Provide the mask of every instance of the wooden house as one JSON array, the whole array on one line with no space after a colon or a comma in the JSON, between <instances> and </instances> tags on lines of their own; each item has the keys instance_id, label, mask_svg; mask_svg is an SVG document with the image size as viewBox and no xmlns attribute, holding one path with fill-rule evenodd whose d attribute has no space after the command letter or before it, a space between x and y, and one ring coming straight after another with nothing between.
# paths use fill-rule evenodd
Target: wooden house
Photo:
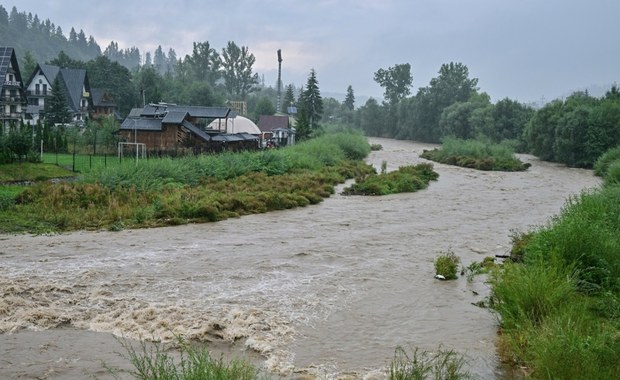
<instances>
[{"instance_id":1,"label":"wooden house","mask_svg":"<svg viewBox=\"0 0 620 380\"><path fill-rule=\"evenodd\" d=\"M236 117L229 107L222 107L181 106L165 104L150 104L141 109L133 109L121 125L119 132L123 141L132 144L141 144L152 154L182 154L190 151L195 153L256 148L258 147L258 137L247 134L227 134L225 130L212 129L207 127L215 120L225 120L218 124L227 125L226 119Z\"/></svg>"}]
</instances>

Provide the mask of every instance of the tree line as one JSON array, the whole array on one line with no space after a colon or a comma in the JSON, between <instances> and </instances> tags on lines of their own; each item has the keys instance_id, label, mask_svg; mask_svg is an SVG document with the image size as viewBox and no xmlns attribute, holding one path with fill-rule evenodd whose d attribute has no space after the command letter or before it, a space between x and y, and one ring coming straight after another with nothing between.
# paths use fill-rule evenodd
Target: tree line
<instances>
[{"instance_id":1,"label":"tree line","mask_svg":"<svg viewBox=\"0 0 620 380\"><path fill-rule=\"evenodd\" d=\"M615 84L602 98L591 97L587 92L576 92L564 100L555 100L537 109L508 98L492 103L488 94L480 91L477 78L470 78L467 66L461 63L452 62L441 65L437 76L411 96L412 77L410 64L398 64L392 67L377 70L374 74L374 79L384 90L384 98L381 103L373 98L357 109L352 117L343 103L330 108L338 110L338 120L364 130L365 135L438 143L448 136L464 139L481 139L494 142L510 141L518 152L531 153L542 159L561 163L575 167L591 168L599 156L606 151L620 144L620 92Z\"/></svg>"}]
</instances>

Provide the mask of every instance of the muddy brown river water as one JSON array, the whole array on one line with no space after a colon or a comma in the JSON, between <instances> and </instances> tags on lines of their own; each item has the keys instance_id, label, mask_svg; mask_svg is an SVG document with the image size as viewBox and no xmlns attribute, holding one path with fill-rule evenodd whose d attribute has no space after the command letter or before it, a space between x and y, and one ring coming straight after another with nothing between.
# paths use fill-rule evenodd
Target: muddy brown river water
<instances>
[{"instance_id":1,"label":"muddy brown river water","mask_svg":"<svg viewBox=\"0 0 620 380\"><path fill-rule=\"evenodd\" d=\"M0 235L0 378L49 379L114 378L105 367L130 369L118 338L172 340L176 334L207 342L217 355L245 357L267 369L276 378L382 378L397 345L433 350L440 345L466 355L469 370L483 380L504 378L496 353L497 319L489 310L472 305L487 296L490 290L482 277L442 282L434 279L433 259L442 252L454 251L466 266L485 257L509 252L512 233L541 225L560 211L568 196L600 184L591 171L568 168L521 155L532 167L521 173L485 172L435 164L440 179L417 193L377 197L343 196L336 194L317 205L206 224L114 232L79 232L50 236ZM388 170L424 161L418 155L433 145L371 137L370 142L382 144L384 150L372 152L367 161L379 169L385 160ZM122 371L116 376L128 378Z\"/></svg>"}]
</instances>

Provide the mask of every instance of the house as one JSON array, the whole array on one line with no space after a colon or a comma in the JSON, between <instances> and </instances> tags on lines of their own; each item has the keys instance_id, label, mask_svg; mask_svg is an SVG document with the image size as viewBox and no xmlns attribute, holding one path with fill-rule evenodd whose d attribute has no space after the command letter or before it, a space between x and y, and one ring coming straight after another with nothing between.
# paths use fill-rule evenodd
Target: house
<instances>
[{"instance_id":1,"label":"house","mask_svg":"<svg viewBox=\"0 0 620 380\"><path fill-rule=\"evenodd\" d=\"M136 145L141 145L151 153L162 154L176 154L191 151L195 153L214 152L225 150L254 149L258 148L258 137L247 133L232 134L226 133L225 127L221 129L209 128L210 125L227 125L227 119L237 116L228 107L181 106L159 103L161 104L150 104L142 108L134 108L120 126L119 133L123 144ZM222 119L221 123L212 123Z\"/></svg>"},{"instance_id":2,"label":"house","mask_svg":"<svg viewBox=\"0 0 620 380\"><path fill-rule=\"evenodd\" d=\"M295 129L291 127L289 120L289 116L283 115L260 115L259 118L258 126L262 134L263 146L283 146L295 144Z\"/></svg>"},{"instance_id":3,"label":"house","mask_svg":"<svg viewBox=\"0 0 620 380\"><path fill-rule=\"evenodd\" d=\"M26 100L23 83L14 49L11 47L0 47L0 125L5 128L12 124L20 123L23 118L25 110Z\"/></svg>"},{"instance_id":4,"label":"house","mask_svg":"<svg viewBox=\"0 0 620 380\"><path fill-rule=\"evenodd\" d=\"M92 103L90 117L96 119L103 117L110 116L114 116L119 122L123 121L118 111L118 107L116 102L113 96L109 90L100 88L92 88L90 92L91 94Z\"/></svg>"},{"instance_id":5,"label":"house","mask_svg":"<svg viewBox=\"0 0 620 380\"><path fill-rule=\"evenodd\" d=\"M90 87L86 70L82 69L70 69L44 64L38 64L29 79L26 85L26 93L28 101L28 106L26 112L26 119L29 124L36 124L39 120L44 118L45 103L45 99L50 96L55 79L58 77L65 93L67 97L67 101L73 123L81 125L87 118L92 102L90 92Z\"/></svg>"}]
</instances>

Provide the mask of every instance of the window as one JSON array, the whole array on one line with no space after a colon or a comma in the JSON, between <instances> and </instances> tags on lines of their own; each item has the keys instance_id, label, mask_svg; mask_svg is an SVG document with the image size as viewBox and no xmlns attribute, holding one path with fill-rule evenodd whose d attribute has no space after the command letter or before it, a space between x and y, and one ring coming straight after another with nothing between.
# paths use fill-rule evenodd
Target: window
<instances>
[{"instance_id":1,"label":"window","mask_svg":"<svg viewBox=\"0 0 620 380\"><path fill-rule=\"evenodd\" d=\"M47 84L43 84L43 95L47 95Z\"/></svg>"},{"instance_id":2,"label":"window","mask_svg":"<svg viewBox=\"0 0 620 380\"><path fill-rule=\"evenodd\" d=\"M35 95L40 95L40 86L39 84L35 84Z\"/></svg>"}]
</instances>

